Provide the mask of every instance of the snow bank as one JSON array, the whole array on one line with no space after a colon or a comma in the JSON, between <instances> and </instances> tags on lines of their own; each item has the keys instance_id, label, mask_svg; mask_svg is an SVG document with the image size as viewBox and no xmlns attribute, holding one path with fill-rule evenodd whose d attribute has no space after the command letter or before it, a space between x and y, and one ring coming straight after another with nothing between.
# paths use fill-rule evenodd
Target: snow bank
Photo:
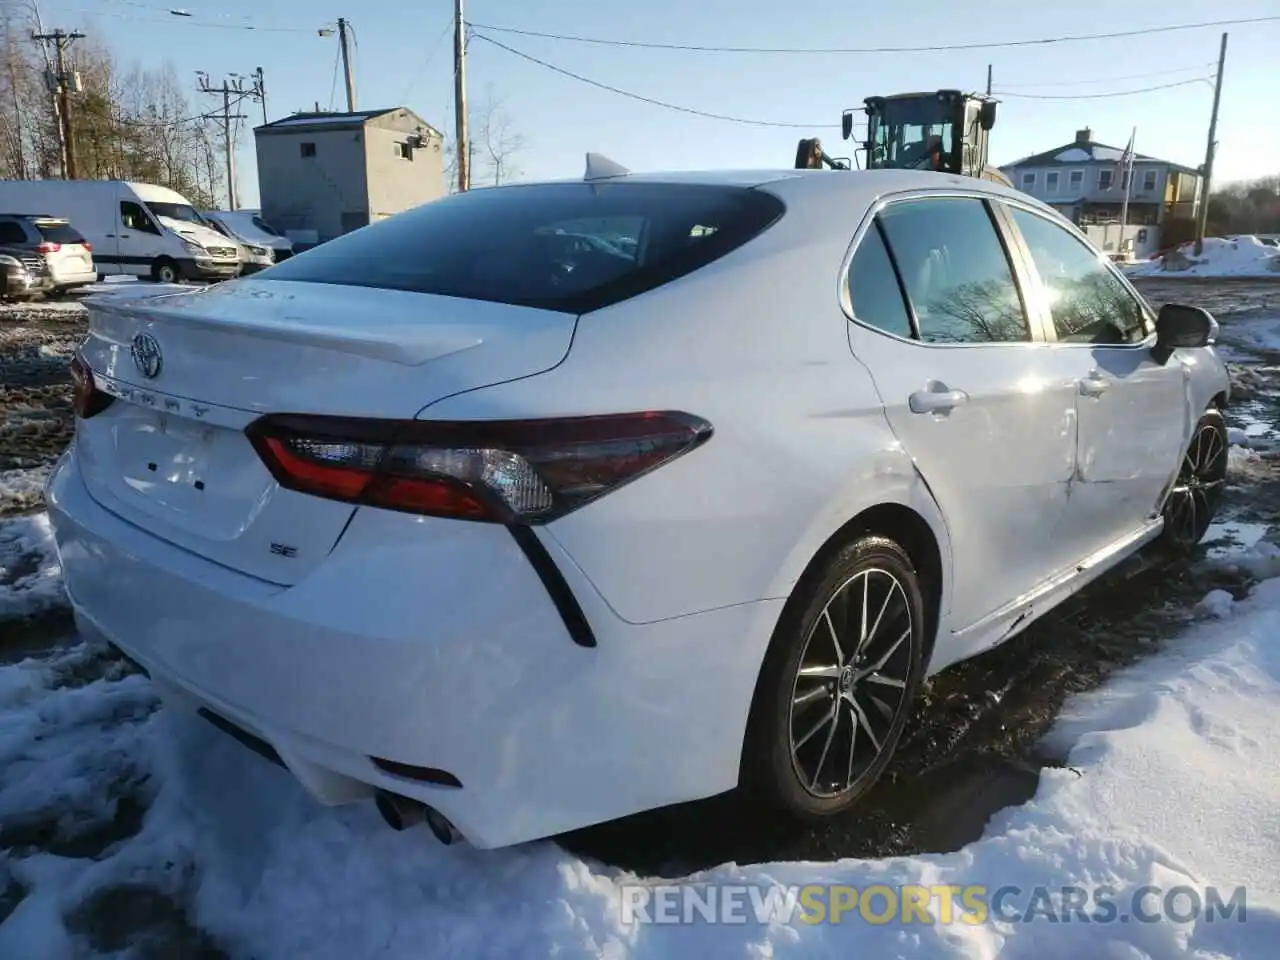
<instances>
[{"instance_id":1,"label":"snow bank","mask_svg":"<svg viewBox=\"0 0 1280 960\"><path fill-rule=\"evenodd\" d=\"M52 532L47 513L9 519L0 524L0 627L6 619L29 616L66 603L60 576L61 572L54 545Z\"/></svg>"},{"instance_id":2,"label":"snow bank","mask_svg":"<svg viewBox=\"0 0 1280 960\"><path fill-rule=\"evenodd\" d=\"M1274 277L1280 280L1280 252L1277 248L1263 244L1253 235L1233 238L1205 238L1201 257L1193 257L1194 243L1186 243L1158 259L1144 261L1124 268L1128 276L1166 276L1170 275L1202 277Z\"/></svg>"}]
</instances>

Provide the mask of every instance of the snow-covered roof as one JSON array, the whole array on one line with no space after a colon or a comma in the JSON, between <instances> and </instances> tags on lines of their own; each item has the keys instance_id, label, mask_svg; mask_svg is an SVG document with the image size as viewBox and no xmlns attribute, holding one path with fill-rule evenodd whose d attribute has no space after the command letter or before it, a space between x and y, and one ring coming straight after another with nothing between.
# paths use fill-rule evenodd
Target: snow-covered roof
<instances>
[{"instance_id":1,"label":"snow-covered roof","mask_svg":"<svg viewBox=\"0 0 1280 960\"><path fill-rule=\"evenodd\" d=\"M255 127L255 134L293 132L302 129L361 129L372 120L392 114L405 113L423 130L438 134L438 131L415 113L402 106L381 109L349 112L301 112Z\"/></svg>"}]
</instances>

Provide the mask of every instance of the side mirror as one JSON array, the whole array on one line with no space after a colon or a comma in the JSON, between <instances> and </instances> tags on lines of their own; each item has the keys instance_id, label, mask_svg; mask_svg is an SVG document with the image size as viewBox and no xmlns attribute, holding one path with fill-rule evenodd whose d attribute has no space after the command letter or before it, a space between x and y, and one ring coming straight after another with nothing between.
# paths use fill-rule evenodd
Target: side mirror
<instances>
[{"instance_id":1,"label":"side mirror","mask_svg":"<svg viewBox=\"0 0 1280 960\"><path fill-rule=\"evenodd\" d=\"M985 131L989 131L994 127L996 120L996 104L993 100L982 103L980 110L980 126Z\"/></svg>"},{"instance_id":2,"label":"side mirror","mask_svg":"<svg viewBox=\"0 0 1280 960\"><path fill-rule=\"evenodd\" d=\"M1201 308L1169 303L1160 308L1156 323L1157 342L1155 348L1157 359L1163 363L1171 356L1174 350L1182 348L1200 348L1215 342L1219 328L1217 322L1209 312Z\"/></svg>"},{"instance_id":3,"label":"side mirror","mask_svg":"<svg viewBox=\"0 0 1280 960\"><path fill-rule=\"evenodd\" d=\"M847 140L851 137L853 130L853 111L847 110L843 113L842 120L842 131L843 139Z\"/></svg>"}]
</instances>

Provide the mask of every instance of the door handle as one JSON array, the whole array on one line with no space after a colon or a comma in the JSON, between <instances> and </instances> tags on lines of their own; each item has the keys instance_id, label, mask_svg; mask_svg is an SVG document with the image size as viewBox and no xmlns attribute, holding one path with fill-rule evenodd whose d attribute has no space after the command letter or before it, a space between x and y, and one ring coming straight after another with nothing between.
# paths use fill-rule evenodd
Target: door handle
<instances>
[{"instance_id":1,"label":"door handle","mask_svg":"<svg viewBox=\"0 0 1280 960\"><path fill-rule=\"evenodd\" d=\"M925 390L912 393L908 398L910 411L916 414L948 411L968 401L968 394L961 390Z\"/></svg>"},{"instance_id":2,"label":"door handle","mask_svg":"<svg viewBox=\"0 0 1280 960\"><path fill-rule=\"evenodd\" d=\"M1109 382L1096 371L1087 376L1078 380L1079 390L1080 394L1084 396L1097 397L1104 393L1109 387Z\"/></svg>"}]
</instances>

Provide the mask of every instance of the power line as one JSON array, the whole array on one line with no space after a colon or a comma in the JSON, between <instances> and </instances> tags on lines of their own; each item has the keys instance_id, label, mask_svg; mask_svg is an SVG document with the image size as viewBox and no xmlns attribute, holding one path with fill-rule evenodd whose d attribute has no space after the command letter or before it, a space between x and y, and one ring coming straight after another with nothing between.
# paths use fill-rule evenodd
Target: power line
<instances>
[{"instance_id":1,"label":"power line","mask_svg":"<svg viewBox=\"0 0 1280 960\"><path fill-rule=\"evenodd\" d=\"M699 45L590 37L535 31L489 24L469 23L472 28L539 38L598 45L696 52L782 54L861 54L934 52L1032 46L1121 38L1216 27L1256 24L1280 21L1280 15L1168 25L1103 33L1071 35L1058 37L918 46L900 46L821 48L750 47Z\"/></svg>"},{"instance_id":2,"label":"power line","mask_svg":"<svg viewBox=\"0 0 1280 960\"><path fill-rule=\"evenodd\" d=\"M805 124L768 121L738 117L700 110L644 96L596 81L519 51L483 34L472 32L474 39L483 40L518 57L570 78L597 88L631 99L683 113L701 117L754 126L780 128L802 129L831 128L834 124Z\"/></svg>"},{"instance_id":3,"label":"power line","mask_svg":"<svg viewBox=\"0 0 1280 960\"><path fill-rule=\"evenodd\" d=\"M1189 65L1179 68L1133 74L1073 80L1040 82L1036 83L1016 83L1008 89L1015 90L1050 87L1079 86L1128 80L1174 75L1194 70L1204 70L1214 66L1215 62L1206 62L1201 64Z\"/></svg>"},{"instance_id":4,"label":"power line","mask_svg":"<svg viewBox=\"0 0 1280 960\"><path fill-rule=\"evenodd\" d=\"M442 41L454 24L452 14L445 22L443 28L434 42L430 47L425 58L419 65L417 70L402 96L401 101L405 101L426 71L427 67L431 63L439 49Z\"/></svg>"},{"instance_id":5,"label":"power line","mask_svg":"<svg viewBox=\"0 0 1280 960\"><path fill-rule=\"evenodd\" d=\"M114 123L129 126L148 128L163 127L171 127L221 118L221 111L194 116L167 120L160 119L146 120L117 116L92 109L87 103L82 103L80 107L81 111L101 119ZM252 95L246 92L235 100L231 107L236 107Z\"/></svg>"},{"instance_id":6,"label":"power line","mask_svg":"<svg viewBox=\"0 0 1280 960\"><path fill-rule=\"evenodd\" d=\"M1093 94L1068 94L1064 95L1042 94L1026 94L1004 91L996 91L994 95L998 97L1025 99L1052 100L1083 100L1100 99L1133 95L1185 86L1204 82L1208 82L1208 78L1200 77L1186 80L1136 89Z\"/></svg>"},{"instance_id":7,"label":"power line","mask_svg":"<svg viewBox=\"0 0 1280 960\"><path fill-rule=\"evenodd\" d=\"M217 29L244 30L258 32L315 34L315 28L274 26L262 26L249 23L222 23L199 19L190 15L150 16L141 16L128 12L102 9L66 8L62 12L84 15L88 17L105 16L132 21ZM140 9L153 10L158 13L169 11L141 4L129 4Z\"/></svg>"}]
</instances>

